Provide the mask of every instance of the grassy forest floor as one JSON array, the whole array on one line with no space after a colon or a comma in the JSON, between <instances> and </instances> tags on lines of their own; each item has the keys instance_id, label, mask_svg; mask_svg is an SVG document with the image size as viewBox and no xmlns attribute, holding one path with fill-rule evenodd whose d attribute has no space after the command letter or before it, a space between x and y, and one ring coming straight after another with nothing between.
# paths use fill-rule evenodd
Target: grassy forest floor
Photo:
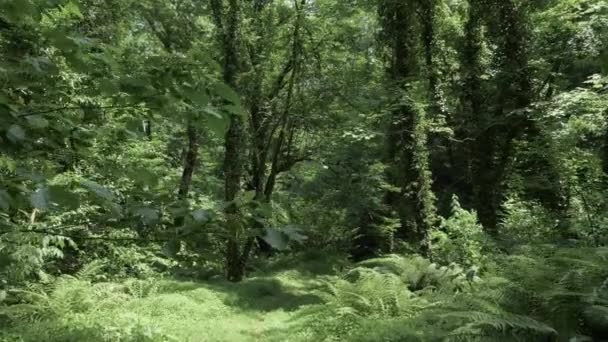
<instances>
[{"instance_id":1,"label":"grassy forest floor","mask_svg":"<svg viewBox=\"0 0 608 342\"><path fill-rule=\"evenodd\" d=\"M94 284L77 278L66 278L66 282L56 285L53 292L44 302L47 307L38 311L41 316L33 318L33 323L19 325L0 335L1 341L157 341L310 341L305 328L306 310L321 304L321 298L315 293L326 282L337 276L326 274L332 270L287 270L280 267L255 274L240 283L231 283L220 278L203 281L193 281L168 277L141 280L131 279L120 282L98 283ZM31 318L34 311L23 306L23 315Z\"/></svg>"},{"instance_id":2,"label":"grassy forest floor","mask_svg":"<svg viewBox=\"0 0 608 342\"><path fill-rule=\"evenodd\" d=\"M274 258L258 262L261 266L240 283L225 282L220 275L207 276L206 280L178 279L167 274L107 281L102 264L92 263L73 276L63 275L45 284L36 284L10 292L21 302L0 308L0 341L97 342L113 341L136 342L199 341L298 341L400 342L406 341L605 341L608 336L608 250L603 247L567 247L551 245L522 246L514 253L487 260L479 274L476 268L463 268L455 264L441 266L415 255L390 255L353 264L340 257L332 257L327 251Z\"/></svg>"}]
</instances>

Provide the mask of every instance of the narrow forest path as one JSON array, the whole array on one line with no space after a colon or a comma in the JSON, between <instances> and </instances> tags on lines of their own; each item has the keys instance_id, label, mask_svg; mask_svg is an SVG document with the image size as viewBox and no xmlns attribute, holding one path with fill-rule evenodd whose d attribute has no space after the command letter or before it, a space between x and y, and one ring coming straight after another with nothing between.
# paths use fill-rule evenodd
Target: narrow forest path
<instances>
[{"instance_id":1,"label":"narrow forest path","mask_svg":"<svg viewBox=\"0 0 608 342\"><path fill-rule=\"evenodd\" d=\"M265 260L244 281L237 283L228 282L218 275L207 280L175 278L171 276L157 277L132 278L119 281L98 281L93 270L77 276L61 276L51 284L35 286L21 294L30 300L28 304L12 306L9 315L19 323L6 330L0 330L0 342L81 342L135 341L146 342L245 342L254 341L301 342L314 340L318 311L322 302L320 295L329 283L334 282L347 261L342 258L321 253L308 253L302 256L285 257L274 260Z\"/></svg>"},{"instance_id":2,"label":"narrow forest path","mask_svg":"<svg viewBox=\"0 0 608 342\"><path fill-rule=\"evenodd\" d=\"M297 324L302 312L307 305L319 303L320 299L314 294L314 290L320 283L312 278L306 278L294 272L272 276L251 278L237 284L220 281L212 281L203 283L193 282L166 281L161 285L158 293L128 302L112 320L119 322L127 320L139 322L142 326L152 327L179 341L290 341L301 340L304 336L294 336L292 327Z\"/></svg>"}]
</instances>

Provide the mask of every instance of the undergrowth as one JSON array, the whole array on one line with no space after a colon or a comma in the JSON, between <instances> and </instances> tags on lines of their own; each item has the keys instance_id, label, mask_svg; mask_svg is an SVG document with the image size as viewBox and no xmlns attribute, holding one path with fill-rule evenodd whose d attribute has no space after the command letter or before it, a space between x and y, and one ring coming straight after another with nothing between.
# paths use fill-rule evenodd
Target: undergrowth
<instances>
[{"instance_id":1,"label":"undergrowth","mask_svg":"<svg viewBox=\"0 0 608 342\"><path fill-rule=\"evenodd\" d=\"M238 284L217 280L201 282L159 278L129 279L118 282L98 282L95 275L102 265L91 264L73 276L62 276L49 283L11 291L0 311L5 327L0 334L2 341L368 341L596 341L606 337L608 325L608 248L559 248L551 246L521 247L520 252L495 261L494 270L481 272L475 267L464 268L456 264L440 266L420 257L390 255L352 265L337 275L315 274L307 270L283 270L279 262L268 272L261 272Z\"/></svg>"}]
</instances>

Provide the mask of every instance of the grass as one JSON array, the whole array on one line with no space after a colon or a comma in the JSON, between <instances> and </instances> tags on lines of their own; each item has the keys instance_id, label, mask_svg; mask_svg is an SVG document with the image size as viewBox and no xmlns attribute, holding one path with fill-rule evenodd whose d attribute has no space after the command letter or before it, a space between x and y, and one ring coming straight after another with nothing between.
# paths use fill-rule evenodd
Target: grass
<instances>
[{"instance_id":1,"label":"grass","mask_svg":"<svg viewBox=\"0 0 608 342\"><path fill-rule=\"evenodd\" d=\"M305 331L297 328L305 308L321 303L321 299L312 293L322 285L321 279L329 276L312 274L307 270L290 270L277 264L271 272L249 278L240 283L232 283L222 280L211 280L203 282L173 279L128 280L120 283L92 283L74 278L69 278L44 292L45 299L37 297L35 301L40 307L27 307L20 311L9 313L14 321L11 328L0 331L0 341L93 341L295 341L309 341L310 337Z\"/></svg>"},{"instance_id":2,"label":"grass","mask_svg":"<svg viewBox=\"0 0 608 342\"><path fill-rule=\"evenodd\" d=\"M76 277L61 276L52 284L19 291L14 294L23 304L0 306L0 341L98 342L113 341L163 342L168 341L267 341L271 342L338 341L437 341L452 340L481 341L559 341L585 337L608 340L608 279L605 264L608 253L605 248L581 249L553 248L553 252L539 256L529 253L504 257L496 271L478 276L456 266L440 267L420 257L395 255L369 260L343 269L344 264L331 258L323 259L308 255L303 258L279 258L239 284L217 279L194 281L174 279L131 279L121 282L91 283L83 271ZM8 317L11 324L2 329L2 320Z\"/></svg>"}]
</instances>

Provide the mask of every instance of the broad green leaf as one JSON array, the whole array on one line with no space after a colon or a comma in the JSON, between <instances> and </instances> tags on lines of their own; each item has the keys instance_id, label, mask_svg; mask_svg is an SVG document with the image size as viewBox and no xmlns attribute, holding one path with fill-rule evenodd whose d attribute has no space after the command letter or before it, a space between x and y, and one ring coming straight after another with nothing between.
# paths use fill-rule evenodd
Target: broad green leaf
<instances>
[{"instance_id":1,"label":"broad green leaf","mask_svg":"<svg viewBox=\"0 0 608 342\"><path fill-rule=\"evenodd\" d=\"M260 205L256 208L256 212L261 216L264 218L271 218L273 213L273 209L271 204L262 202L262 203L258 204Z\"/></svg>"},{"instance_id":2,"label":"broad green leaf","mask_svg":"<svg viewBox=\"0 0 608 342\"><path fill-rule=\"evenodd\" d=\"M222 119L225 117L217 111L218 110L211 106L206 106L201 110L205 113L209 114L218 119Z\"/></svg>"},{"instance_id":3,"label":"broad green leaf","mask_svg":"<svg viewBox=\"0 0 608 342\"><path fill-rule=\"evenodd\" d=\"M301 242L305 241L308 237L302 234L302 230L300 228L293 226L290 225L283 227L281 231L291 240L299 242Z\"/></svg>"},{"instance_id":4,"label":"broad green leaf","mask_svg":"<svg viewBox=\"0 0 608 342\"><path fill-rule=\"evenodd\" d=\"M99 85L99 89L102 94L110 96L115 94L119 92L119 87L116 83L116 82L110 79L100 79L98 85Z\"/></svg>"},{"instance_id":5,"label":"broad green leaf","mask_svg":"<svg viewBox=\"0 0 608 342\"><path fill-rule=\"evenodd\" d=\"M189 100L193 103L199 106L204 106L206 107L209 103L210 100L208 96L204 91L188 88L184 90L184 94L188 100Z\"/></svg>"},{"instance_id":6,"label":"broad green leaf","mask_svg":"<svg viewBox=\"0 0 608 342\"><path fill-rule=\"evenodd\" d=\"M133 214L140 217L144 223L144 224L148 225L156 223L159 219L159 215L157 211L154 209L147 207L141 207L134 210L133 209Z\"/></svg>"},{"instance_id":7,"label":"broad green leaf","mask_svg":"<svg viewBox=\"0 0 608 342\"><path fill-rule=\"evenodd\" d=\"M7 210L9 209L11 205L12 199L8 192L6 190L2 189L0 189L0 209Z\"/></svg>"},{"instance_id":8,"label":"broad green leaf","mask_svg":"<svg viewBox=\"0 0 608 342\"><path fill-rule=\"evenodd\" d=\"M26 136L26 134L22 127L18 125L14 124L9 127L9 128L7 132L7 138L14 142L18 142L24 140Z\"/></svg>"},{"instance_id":9,"label":"broad green leaf","mask_svg":"<svg viewBox=\"0 0 608 342\"><path fill-rule=\"evenodd\" d=\"M41 74L43 73L48 74L52 73L57 70L57 69L50 59L46 57L26 57L25 62L29 64L36 72Z\"/></svg>"},{"instance_id":10,"label":"broad green leaf","mask_svg":"<svg viewBox=\"0 0 608 342\"><path fill-rule=\"evenodd\" d=\"M36 10L35 6L31 0L5 0L0 2L0 16L10 21L22 21L23 17L30 16L34 14Z\"/></svg>"},{"instance_id":11,"label":"broad green leaf","mask_svg":"<svg viewBox=\"0 0 608 342\"><path fill-rule=\"evenodd\" d=\"M255 191L246 191L245 193L244 191L240 197L242 203L247 203L252 202L255 196Z\"/></svg>"},{"instance_id":12,"label":"broad green leaf","mask_svg":"<svg viewBox=\"0 0 608 342\"><path fill-rule=\"evenodd\" d=\"M213 89L216 94L228 101L237 106L240 106L241 104L240 96L230 87L224 83L218 82L218 83L214 84Z\"/></svg>"},{"instance_id":13,"label":"broad green leaf","mask_svg":"<svg viewBox=\"0 0 608 342\"><path fill-rule=\"evenodd\" d=\"M209 116L207 119L207 124L209 128L213 132L220 138L224 138L230 126L230 118L226 117L224 117L218 118L214 116Z\"/></svg>"},{"instance_id":14,"label":"broad green leaf","mask_svg":"<svg viewBox=\"0 0 608 342\"><path fill-rule=\"evenodd\" d=\"M585 319L585 323L590 327L598 331L607 327L608 327L608 307L604 306L596 305L592 305L584 310L583 315Z\"/></svg>"},{"instance_id":15,"label":"broad green leaf","mask_svg":"<svg viewBox=\"0 0 608 342\"><path fill-rule=\"evenodd\" d=\"M68 210L72 210L78 208L80 204L80 200L78 195L68 190L65 186L57 185L49 185L48 188L50 201L55 205L62 209Z\"/></svg>"},{"instance_id":16,"label":"broad green leaf","mask_svg":"<svg viewBox=\"0 0 608 342\"><path fill-rule=\"evenodd\" d=\"M165 245L163 249L166 255L172 257L176 256L181 250L181 241L177 240L169 240Z\"/></svg>"},{"instance_id":17,"label":"broad green leaf","mask_svg":"<svg viewBox=\"0 0 608 342\"><path fill-rule=\"evenodd\" d=\"M90 192L103 199L109 201L113 201L114 197L113 193L104 187L97 183L92 181L91 181L86 180L81 182L81 184L84 188Z\"/></svg>"},{"instance_id":18,"label":"broad green leaf","mask_svg":"<svg viewBox=\"0 0 608 342\"><path fill-rule=\"evenodd\" d=\"M42 129L48 127L49 125L49 121L44 118L40 116L29 116L28 118L27 116L27 121L31 128Z\"/></svg>"},{"instance_id":19,"label":"broad green leaf","mask_svg":"<svg viewBox=\"0 0 608 342\"><path fill-rule=\"evenodd\" d=\"M71 1L64 5L62 9L64 13L64 15L73 16L80 19L84 18L84 17L81 11L77 2Z\"/></svg>"},{"instance_id":20,"label":"broad green leaf","mask_svg":"<svg viewBox=\"0 0 608 342\"><path fill-rule=\"evenodd\" d=\"M141 119L133 118L126 122L126 123L125 127L127 131L134 134L134 136L139 136L143 135L144 131L143 127L143 123Z\"/></svg>"},{"instance_id":21,"label":"broad green leaf","mask_svg":"<svg viewBox=\"0 0 608 342\"><path fill-rule=\"evenodd\" d=\"M182 201L178 201L171 206L167 209L171 215L175 218L187 216L189 212L188 204Z\"/></svg>"},{"instance_id":22,"label":"broad green leaf","mask_svg":"<svg viewBox=\"0 0 608 342\"><path fill-rule=\"evenodd\" d=\"M56 30L48 33L49 38L54 46L60 50L65 53L66 52L70 53L75 51L78 49L78 45L76 41L70 37L63 31Z\"/></svg>"},{"instance_id":23,"label":"broad green leaf","mask_svg":"<svg viewBox=\"0 0 608 342\"><path fill-rule=\"evenodd\" d=\"M240 116L244 118L247 117L247 114L242 107L243 106L237 105L228 105L224 107L227 111L233 114Z\"/></svg>"},{"instance_id":24,"label":"broad green leaf","mask_svg":"<svg viewBox=\"0 0 608 342\"><path fill-rule=\"evenodd\" d=\"M288 241L285 235L281 232L273 228L267 228L265 231L265 235L261 238L274 248L278 250L285 250L288 245Z\"/></svg>"},{"instance_id":25,"label":"broad green leaf","mask_svg":"<svg viewBox=\"0 0 608 342\"><path fill-rule=\"evenodd\" d=\"M137 167L133 169L128 171L128 175L130 179L134 181L136 184L146 186L153 188L159 183L159 179L158 175L148 169L141 167Z\"/></svg>"},{"instance_id":26,"label":"broad green leaf","mask_svg":"<svg viewBox=\"0 0 608 342\"><path fill-rule=\"evenodd\" d=\"M46 186L39 188L34 192L30 194L30 202L34 208L40 209L41 210L45 210L49 209L50 203L49 196L49 192L48 188Z\"/></svg>"},{"instance_id":27,"label":"broad green leaf","mask_svg":"<svg viewBox=\"0 0 608 342\"><path fill-rule=\"evenodd\" d=\"M202 209L197 209L191 213L192 218L198 223L204 223L210 220L210 213L206 210Z\"/></svg>"}]
</instances>

